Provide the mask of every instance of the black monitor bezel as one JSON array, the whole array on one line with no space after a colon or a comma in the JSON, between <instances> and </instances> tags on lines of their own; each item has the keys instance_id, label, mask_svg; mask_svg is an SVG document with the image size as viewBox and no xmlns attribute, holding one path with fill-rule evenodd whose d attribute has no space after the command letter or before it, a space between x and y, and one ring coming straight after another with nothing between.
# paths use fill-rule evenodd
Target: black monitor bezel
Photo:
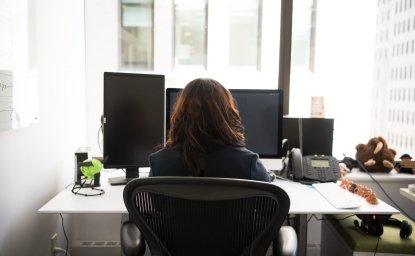
<instances>
[{"instance_id":1,"label":"black monitor bezel","mask_svg":"<svg viewBox=\"0 0 415 256\"><path fill-rule=\"evenodd\" d=\"M283 137L282 139L283 133L282 131L283 127L283 91L280 89L229 89L230 93L237 92L241 92L264 93L276 93L278 96L278 115L277 119L278 119L277 129L278 135L277 135L280 140L276 142L277 151L273 154L266 154L255 152L262 158L270 158L268 159L280 158L284 155L282 145ZM171 99L170 94L173 93L179 94L184 88L166 88L166 121L165 125L166 129L166 138L167 136L170 125L170 116L172 111L171 107Z\"/></svg>"},{"instance_id":2,"label":"black monitor bezel","mask_svg":"<svg viewBox=\"0 0 415 256\"><path fill-rule=\"evenodd\" d=\"M126 173L125 178L115 181L113 185L125 184L129 179L135 178L139 176L139 168L145 167L149 167L148 161L141 160L134 163L125 164L119 163L108 162L106 158L108 154L107 150L105 129L107 108L105 102L106 98L112 95L107 95L108 91L105 89L106 85L105 81L108 76L125 76L134 77L155 78L160 79L160 81L163 85L159 89L162 96L161 102L164 104L165 101L165 76L160 74L129 73L125 72L103 72L103 111L102 122L103 144L103 167L107 169L125 169ZM165 114L165 106L163 105L161 108L161 113L162 127L160 135L160 143L164 145L165 130L164 126Z\"/></svg>"}]
</instances>

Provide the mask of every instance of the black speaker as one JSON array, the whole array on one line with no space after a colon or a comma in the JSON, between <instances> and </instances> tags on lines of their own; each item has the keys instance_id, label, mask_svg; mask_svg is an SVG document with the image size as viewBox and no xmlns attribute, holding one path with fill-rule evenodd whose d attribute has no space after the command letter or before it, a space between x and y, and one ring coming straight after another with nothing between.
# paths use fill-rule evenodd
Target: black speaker
<instances>
[{"instance_id":1,"label":"black speaker","mask_svg":"<svg viewBox=\"0 0 415 256\"><path fill-rule=\"evenodd\" d=\"M359 228L360 228L361 231L370 235L377 236L381 236L383 233L383 227L382 225L379 221L375 220L365 220L367 221L362 220L359 226L359 222L356 220L354 220L354 225Z\"/></svg>"},{"instance_id":2,"label":"black speaker","mask_svg":"<svg viewBox=\"0 0 415 256\"><path fill-rule=\"evenodd\" d=\"M75 170L75 175L74 180L76 185L77 185L81 184L82 172L81 174L80 167L80 163L88 159L88 148L80 147L75 153L75 164L74 162Z\"/></svg>"},{"instance_id":3,"label":"black speaker","mask_svg":"<svg viewBox=\"0 0 415 256\"><path fill-rule=\"evenodd\" d=\"M288 140L288 149L290 152L292 148L300 148L303 155L321 155L332 156L334 123L334 119L322 118L305 118L283 117L283 138Z\"/></svg>"}]
</instances>

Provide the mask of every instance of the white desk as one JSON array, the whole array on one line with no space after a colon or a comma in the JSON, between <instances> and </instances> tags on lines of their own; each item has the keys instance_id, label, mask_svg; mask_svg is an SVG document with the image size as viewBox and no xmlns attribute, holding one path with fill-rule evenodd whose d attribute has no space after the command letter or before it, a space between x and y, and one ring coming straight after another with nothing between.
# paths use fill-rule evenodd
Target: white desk
<instances>
[{"instance_id":1,"label":"white desk","mask_svg":"<svg viewBox=\"0 0 415 256\"><path fill-rule=\"evenodd\" d=\"M103 172L101 176L101 188L105 190L105 194L98 196L88 196L74 195L71 191L71 187L66 188L39 209L38 213L127 213L123 200L123 192L124 186L111 186L107 181L108 177L123 175L118 172L116 174ZM383 214L390 214L399 212L394 208L380 200L378 205L370 205L361 197L354 195L357 201L361 202L362 206L358 209L336 209L327 201L310 185L304 185L296 182L280 180L276 180L274 183L285 190L290 197L291 203L289 213L292 214L345 214L349 213L368 214L374 213ZM87 187L83 192L93 193Z\"/></svg>"},{"instance_id":2,"label":"white desk","mask_svg":"<svg viewBox=\"0 0 415 256\"><path fill-rule=\"evenodd\" d=\"M370 205L362 198L356 195L356 200L360 201L362 206L358 209L348 209L340 210L335 208L325 199L311 186L289 181L277 180L274 183L285 190L290 197L291 203L289 213L298 215L298 220L295 225L299 238L299 255L305 255L307 239L307 214L391 214L398 213L399 211L380 200L378 205ZM71 192L71 187L66 188L39 209L38 213L68 213L72 214L83 213L93 213L97 214L110 213L127 213L123 200L123 190L124 186L110 186L107 181L108 177L123 175L119 172L111 173L103 172L101 176L101 188L105 190L105 194L98 196L87 196L76 195Z\"/></svg>"},{"instance_id":3,"label":"white desk","mask_svg":"<svg viewBox=\"0 0 415 256\"><path fill-rule=\"evenodd\" d=\"M400 194L409 199L415 202L415 193L413 193L409 192L409 189L407 188L400 188Z\"/></svg>"}]
</instances>

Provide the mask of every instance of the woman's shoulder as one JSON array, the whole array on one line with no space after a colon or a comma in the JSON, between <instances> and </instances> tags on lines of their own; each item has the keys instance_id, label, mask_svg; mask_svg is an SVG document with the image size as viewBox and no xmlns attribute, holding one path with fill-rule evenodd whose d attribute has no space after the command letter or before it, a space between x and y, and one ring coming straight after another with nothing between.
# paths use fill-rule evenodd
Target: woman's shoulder
<instances>
[{"instance_id":1,"label":"woman's shoulder","mask_svg":"<svg viewBox=\"0 0 415 256\"><path fill-rule=\"evenodd\" d=\"M213 156L211 160L212 165L216 167L218 163L222 163L222 170L225 169L226 171L235 170L231 173L237 177L247 179L257 180L264 181L270 181L270 178L267 172L265 167L259 158L259 155L243 146L226 146L217 151L217 155Z\"/></svg>"},{"instance_id":2,"label":"woman's shoulder","mask_svg":"<svg viewBox=\"0 0 415 256\"><path fill-rule=\"evenodd\" d=\"M248 149L244 146L234 145L229 145L224 147L219 150L219 153L225 153L237 155L242 156L258 156L258 154Z\"/></svg>"},{"instance_id":3,"label":"woman's shoulder","mask_svg":"<svg viewBox=\"0 0 415 256\"><path fill-rule=\"evenodd\" d=\"M170 147L167 147L160 149L150 154L149 157L150 159L163 158L170 156L173 156L179 154L178 150L175 149Z\"/></svg>"}]
</instances>

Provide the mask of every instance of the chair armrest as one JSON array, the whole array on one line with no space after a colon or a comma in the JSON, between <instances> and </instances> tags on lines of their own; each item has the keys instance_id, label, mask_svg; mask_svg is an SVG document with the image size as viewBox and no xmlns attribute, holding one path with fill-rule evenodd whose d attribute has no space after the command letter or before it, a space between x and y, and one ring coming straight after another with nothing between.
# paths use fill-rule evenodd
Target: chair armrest
<instances>
[{"instance_id":1,"label":"chair armrest","mask_svg":"<svg viewBox=\"0 0 415 256\"><path fill-rule=\"evenodd\" d=\"M125 256L140 256L144 255L146 248L146 244L144 239L140 231L133 221L127 221L121 224L120 234L121 248Z\"/></svg>"},{"instance_id":2,"label":"chair armrest","mask_svg":"<svg viewBox=\"0 0 415 256\"><path fill-rule=\"evenodd\" d=\"M282 226L280 229L276 238L273 242L273 254L274 256L278 255L283 256L296 256L297 252L298 244L297 236L296 232L293 227L289 226Z\"/></svg>"}]
</instances>

